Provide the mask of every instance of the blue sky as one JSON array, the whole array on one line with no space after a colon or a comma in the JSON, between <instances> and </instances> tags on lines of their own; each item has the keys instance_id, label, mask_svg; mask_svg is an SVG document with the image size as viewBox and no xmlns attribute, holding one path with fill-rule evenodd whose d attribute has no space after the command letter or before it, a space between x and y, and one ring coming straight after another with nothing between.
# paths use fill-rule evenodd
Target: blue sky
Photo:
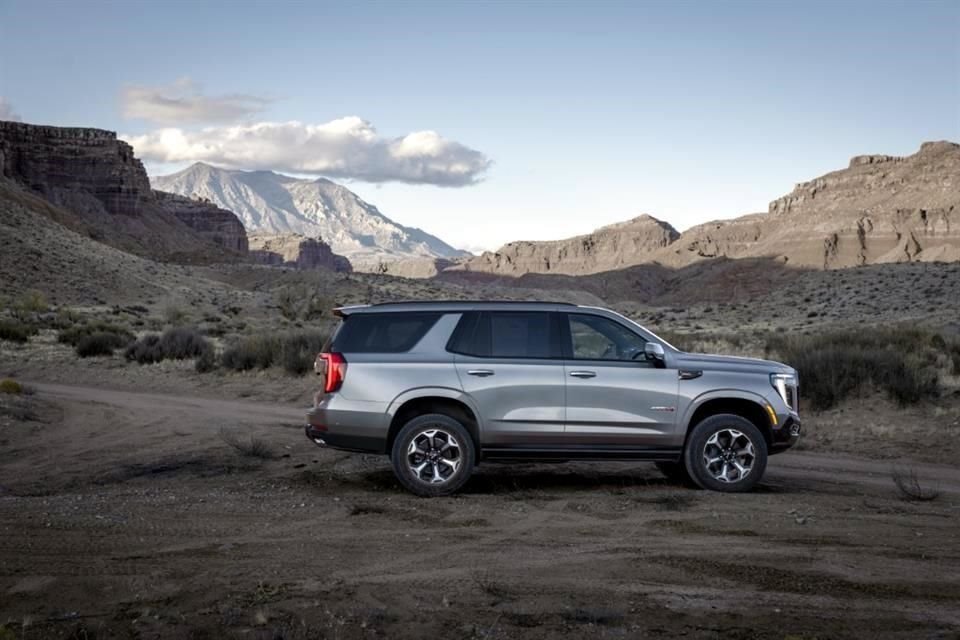
<instances>
[{"instance_id":1,"label":"blue sky","mask_svg":"<svg viewBox=\"0 0 960 640\"><path fill-rule=\"evenodd\" d=\"M960 139L960 2L902 2L444 3L60 2L0 0L0 96L27 122L103 127L135 138L172 125L188 132L237 123L159 122L132 115L122 96L129 87L164 90L189 77L191 96L263 98L256 112L242 116L243 123L296 121L319 125L354 115L371 124L385 141L431 130L454 146L446 167L462 165L460 152L477 152L492 164L467 167L481 181L463 186L363 181L372 176L411 176L407 169L361 166L381 151L338 146L326 155L355 154L337 178L397 221L425 229L460 247L493 248L512 239L557 239L647 212L682 229L696 223L759 211L798 182L846 165L850 156L863 153L910 154L926 139ZM190 163L155 158L147 163L151 172L167 171ZM240 167L252 161L230 157Z\"/></svg>"}]
</instances>

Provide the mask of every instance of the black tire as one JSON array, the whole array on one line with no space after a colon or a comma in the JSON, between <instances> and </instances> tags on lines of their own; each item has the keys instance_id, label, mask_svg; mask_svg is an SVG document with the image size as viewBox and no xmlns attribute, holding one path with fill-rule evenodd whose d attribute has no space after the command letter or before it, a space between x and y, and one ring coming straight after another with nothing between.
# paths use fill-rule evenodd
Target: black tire
<instances>
[{"instance_id":1,"label":"black tire","mask_svg":"<svg viewBox=\"0 0 960 640\"><path fill-rule=\"evenodd\" d=\"M418 496L429 497L449 495L460 489L469 478L475 465L476 453L474 442L468 430L456 418L443 414L425 414L412 419L403 426L395 439L391 453L391 461L395 475L403 486ZM416 442L415 449L423 454L412 452L410 445ZM415 468L421 468L419 475Z\"/></svg>"},{"instance_id":2,"label":"black tire","mask_svg":"<svg viewBox=\"0 0 960 640\"><path fill-rule=\"evenodd\" d=\"M758 428L744 417L732 414L719 414L707 418L695 426L688 437L683 459L687 470L695 483L705 489L723 492L747 492L762 478L766 467L768 454L766 441ZM740 470L744 468L748 469L745 473Z\"/></svg>"},{"instance_id":3,"label":"black tire","mask_svg":"<svg viewBox=\"0 0 960 640\"><path fill-rule=\"evenodd\" d=\"M690 487L699 487L690 476L686 469L684 461L670 462L661 461L654 463L661 472L670 482Z\"/></svg>"}]
</instances>

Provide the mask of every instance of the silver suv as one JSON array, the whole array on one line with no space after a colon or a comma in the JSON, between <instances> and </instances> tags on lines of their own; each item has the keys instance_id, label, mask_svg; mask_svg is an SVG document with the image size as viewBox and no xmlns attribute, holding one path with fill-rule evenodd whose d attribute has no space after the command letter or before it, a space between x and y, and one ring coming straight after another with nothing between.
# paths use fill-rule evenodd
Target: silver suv
<instances>
[{"instance_id":1,"label":"silver suv","mask_svg":"<svg viewBox=\"0 0 960 640\"><path fill-rule=\"evenodd\" d=\"M630 319L606 309L560 303L455 301L394 303L335 309L342 322L316 362L325 383L308 415L307 437L322 447L389 455L397 478L409 490L421 496L447 495L461 489L478 463L489 461L551 461L632 459L654 461L668 477L718 491L748 491L764 475L768 455L790 448L800 437L797 371L772 361L682 352Z\"/></svg>"}]
</instances>

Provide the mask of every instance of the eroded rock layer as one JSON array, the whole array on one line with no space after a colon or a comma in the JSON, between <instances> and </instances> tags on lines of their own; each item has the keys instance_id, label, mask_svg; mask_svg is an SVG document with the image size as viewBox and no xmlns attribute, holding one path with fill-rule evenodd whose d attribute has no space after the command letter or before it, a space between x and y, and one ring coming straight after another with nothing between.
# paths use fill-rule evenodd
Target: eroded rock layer
<instances>
[{"instance_id":1,"label":"eroded rock layer","mask_svg":"<svg viewBox=\"0 0 960 640\"><path fill-rule=\"evenodd\" d=\"M115 133L99 129L43 126L16 122L0 121L0 176L31 193L39 195L65 213L57 221L95 239L125 250L152 257L179 261L200 262L236 259L246 254L246 235L242 224L232 213L207 204L169 197L152 191L144 168L127 143L118 140Z\"/></svg>"}]
</instances>

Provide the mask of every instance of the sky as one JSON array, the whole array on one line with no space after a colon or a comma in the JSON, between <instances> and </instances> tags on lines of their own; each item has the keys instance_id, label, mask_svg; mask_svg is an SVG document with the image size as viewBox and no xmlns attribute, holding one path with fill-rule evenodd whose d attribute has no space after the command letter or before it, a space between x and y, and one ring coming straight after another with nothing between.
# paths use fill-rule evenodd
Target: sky
<instances>
[{"instance_id":1,"label":"sky","mask_svg":"<svg viewBox=\"0 0 960 640\"><path fill-rule=\"evenodd\" d=\"M698 223L760 211L799 182L845 166L851 156L865 153L911 154L926 140L960 140L960 2L499 2L151 2L0 0L0 118L18 118L31 123L109 128L130 141L152 175L172 172L197 160L240 169L263 169L336 179L401 224L420 227L463 249L493 249L508 241L558 239L647 213L682 230Z\"/></svg>"}]
</instances>

